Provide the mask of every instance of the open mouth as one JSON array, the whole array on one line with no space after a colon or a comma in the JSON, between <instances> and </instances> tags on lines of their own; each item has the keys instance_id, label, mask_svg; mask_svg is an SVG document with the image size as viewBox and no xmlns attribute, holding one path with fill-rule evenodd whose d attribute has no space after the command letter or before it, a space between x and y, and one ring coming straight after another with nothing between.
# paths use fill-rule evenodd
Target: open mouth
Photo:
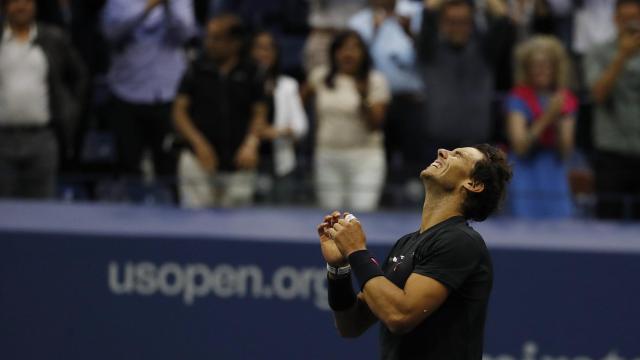
<instances>
[{"instance_id":1,"label":"open mouth","mask_svg":"<svg viewBox=\"0 0 640 360\"><path fill-rule=\"evenodd\" d=\"M436 168L442 168L443 166L442 162L440 160L436 160L429 166L432 166Z\"/></svg>"}]
</instances>

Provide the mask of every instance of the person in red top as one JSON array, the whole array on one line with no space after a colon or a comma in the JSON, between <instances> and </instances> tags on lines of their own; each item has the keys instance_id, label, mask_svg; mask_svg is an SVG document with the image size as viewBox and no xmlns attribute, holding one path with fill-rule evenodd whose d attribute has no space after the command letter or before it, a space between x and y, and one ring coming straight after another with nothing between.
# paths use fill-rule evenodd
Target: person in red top
<instances>
[{"instance_id":1,"label":"person in red top","mask_svg":"<svg viewBox=\"0 0 640 360\"><path fill-rule=\"evenodd\" d=\"M536 36L521 44L516 51L516 86L511 92L506 102L507 120L507 133L514 170L514 177L510 187L509 201L513 214L522 217L566 217L572 214L572 202L566 172L566 161L570 156L574 147L575 114L578 106L578 101L571 91L567 89L569 78L569 60L566 52L559 40L550 36Z\"/></svg>"}]
</instances>

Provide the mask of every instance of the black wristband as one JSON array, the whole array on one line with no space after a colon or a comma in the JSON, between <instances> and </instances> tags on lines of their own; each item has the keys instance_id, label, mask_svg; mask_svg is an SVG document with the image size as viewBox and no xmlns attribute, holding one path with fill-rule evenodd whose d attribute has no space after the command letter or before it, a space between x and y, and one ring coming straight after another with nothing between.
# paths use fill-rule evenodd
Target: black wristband
<instances>
[{"instance_id":1,"label":"black wristband","mask_svg":"<svg viewBox=\"0 0 640 360\"><path fill-rule=\"evenodd\" d=\"M356 301L356 297L352 285L351 277L349 274L339 278L331 278L328 274L328 300L330 308L334 311L345 311L352 307Z\"/></svg>"},{"instance_id":2,"label":"black wristband","mask_svg":"<svg viewBox=\"0 0 640 360\"><path fill-rule=\"evenodd\" d=\"M366 250L360 250L352 253L348 258L353 273L360 286L360 289L363 289L366 283L372 278L380 276L385 276L371 252L365 249Z\"/></svg>"}]
</instances>

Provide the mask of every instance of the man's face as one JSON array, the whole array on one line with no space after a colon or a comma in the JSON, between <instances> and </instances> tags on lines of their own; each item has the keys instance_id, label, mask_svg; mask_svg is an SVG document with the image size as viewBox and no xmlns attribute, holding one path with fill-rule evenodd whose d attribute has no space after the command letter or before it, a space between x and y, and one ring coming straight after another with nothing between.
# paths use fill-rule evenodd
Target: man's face
<instances>
[{"instance_id":1,"label":"man's face","mask_svg":"<svg viewBox=\"0 0 640 360\"><path fill-rule=\"evenodd\" d=\"M34 0L8 0L5 5L6 13L6 17L10 24L21 26L25 26L30 24L34 21L36 8Z\"/></svg>"},{"instance_id":2,"label":"man's face","mask_svg":"<svg viewBox=\"0 0 640 360\"><path fill-rule=\"evenodd\" d=\"M231 22L223 19L214 19L207 24L207 32L205 40L205 45L207 53L215 60L219 61L223 61L231 57L236 55L239 49L238 41L232 38L229 34L229 29L232 25Z\"/></svg>"},{"instance_id":3,"label":"man's face","mask_svg":"<svg viewBox=\"0 0 640 360\"><path fill-rule=\"evenodd\" d=\"M484 159L484 154L477 149L472 147L456 148L451 151L443 149L438 150L438 155L435 161L422 171L420 175L423 180L438 184L446 191L453 191L458 189L470 180L471 173L476 163Z\"/></svg>"},{"instance_id":4,"label":"man's face","mask_svg":"<svg viewBox=\"0 0 640 360\"><path fill-rule=\"evenodd\" d=\"M621 4L616 10L615 17L615 21L619 34L630 34L634 33L636 34L640 34L640 8L637 4L631 3L627 3L625 4Z\"/></svg>"},{"instance_id":5,"label":"man's face","mask_svg":"<svg viewBox=\"0 0 640 360\"><path fill-rule=\"evenodd\" d=\"M455 46L461 47L466 45L471 37L473 29L473 16L471 7L467 5L461 4L459 5L454 5L444 8L441 15L440 26L440 32L448 42Z\"/></svg>"}]
</instances>

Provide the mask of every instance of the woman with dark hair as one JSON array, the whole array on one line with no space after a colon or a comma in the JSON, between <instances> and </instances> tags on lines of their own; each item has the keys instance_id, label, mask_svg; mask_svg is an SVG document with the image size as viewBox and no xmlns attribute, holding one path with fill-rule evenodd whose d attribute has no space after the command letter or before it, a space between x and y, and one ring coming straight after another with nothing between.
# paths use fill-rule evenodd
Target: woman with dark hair
<instances>
[{"instance_id":1,"label":"woman with dark hair","mask_svg":"<svg viewBox=\"0 0 640 360\"><path fill-rule=\"evenodd\" d=\"M315 95L315 110L317 126L317 136L315 146L315 179L317 194L320 205L326 208L346 208L362 211L374 210L377 206L383 185L386 168L384 152L382 127L390 95L387 83L383 75L372 69L372 62L364 42L356 31L347 31L337 35L330 46L330 68L320 67L310 71L308 90Z\"/></svg>"},{"instance_id":2,"label":"woman with dark hair","mask_svg":"<svg viewBox=\"0 0 640 360\"><path fill-rule=\"evenodd\" d=\"M292 180L293 172L296 166L295 141L301 139L307 134L308 122L306 114L300 98L298 82L294 79L279 72L280 54L278 46L273 35L266 31L260 31L254 35L251 50L251 57L263 74L265 87L264 91L269 107L268 126L262 131L262 138L265 142L266 152L271 160L264 161L268 168L264 170L274 177L273 200L280 202L291 200L293 187Z\"/></svg>"}]
</instances>

